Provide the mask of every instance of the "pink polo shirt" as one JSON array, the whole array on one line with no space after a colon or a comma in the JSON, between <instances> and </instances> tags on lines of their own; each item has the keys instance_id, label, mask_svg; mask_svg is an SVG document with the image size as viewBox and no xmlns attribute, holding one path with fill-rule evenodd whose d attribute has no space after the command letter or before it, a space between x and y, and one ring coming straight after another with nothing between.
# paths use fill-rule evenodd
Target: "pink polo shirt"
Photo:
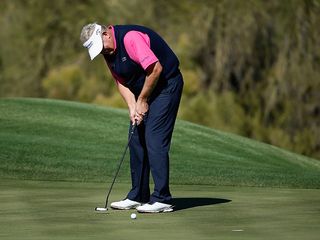
<instances>
[{"instance_id":1,"label":"pink polo shirt","mask_svg":"<svg viewBox=\"0 0 320 240\"><path fill-rule=\"evenodd\" d=\"M153 52L150 47L150 40L148 36L148 35L138 31L129 31L124 37L124 45L127 52L130 58L138 64L145 70L152 64L158 61L158 59ZM121 83L124 81L118 76L110 69L111 72L117 83ZM113 26L109 26L111 27L115 46L114 44L115 49L117 48L114 34L114 30Z\"/></svg>"}]
</instances>

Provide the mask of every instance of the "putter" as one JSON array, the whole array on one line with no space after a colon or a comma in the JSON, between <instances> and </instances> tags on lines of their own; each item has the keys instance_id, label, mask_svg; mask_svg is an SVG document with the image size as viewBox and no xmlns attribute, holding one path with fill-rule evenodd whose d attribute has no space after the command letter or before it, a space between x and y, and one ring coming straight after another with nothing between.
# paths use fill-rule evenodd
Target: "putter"
<instances>
[{"instance_id":1,"label":"putter","mask_svg":"<svg viewBox=\"0 0 320 240\"><path fill-rule=\"evenodd\" d=\"M132 137L135 129L137 125L138 124L134 123L131 128L129 136L128 142L125 149L121 159L120 160L117 171L116 172L110 187L106 197L105 206L103 207L97 207L96 206L95 211L101 212L105 212L108 211L108 200L114 184L117 177L125 156L130 143Z\"/></svg>"}]
</instances>

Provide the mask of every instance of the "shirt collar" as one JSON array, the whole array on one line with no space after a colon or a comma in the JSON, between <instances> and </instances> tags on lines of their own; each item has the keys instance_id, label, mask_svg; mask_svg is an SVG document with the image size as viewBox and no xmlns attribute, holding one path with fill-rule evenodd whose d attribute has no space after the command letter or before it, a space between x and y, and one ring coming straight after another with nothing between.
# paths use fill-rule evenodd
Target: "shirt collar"
<instances>
[{"instance_id":1,"label":"shirt collar","mask_svg":"<svg viewBox=\"0 0 320 240\"><path fill-rule=\"evenodd\" d=\"M111 29L112 36L114 44L114 52L116 50L117 46L117 44L115 36L114 26L110 25L109 24L108 28Z\"/></svg>"}]
</instances>

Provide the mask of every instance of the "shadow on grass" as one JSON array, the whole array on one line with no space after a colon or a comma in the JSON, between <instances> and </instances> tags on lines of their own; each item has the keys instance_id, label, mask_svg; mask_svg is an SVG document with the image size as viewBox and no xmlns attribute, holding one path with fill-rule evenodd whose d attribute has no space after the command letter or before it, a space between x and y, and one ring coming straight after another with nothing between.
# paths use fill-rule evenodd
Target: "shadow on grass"
<instances>
[{"instance_id":1,"label":"shadow on grass","mask_svg":"<svg viewBox=\"0 0 320 240\"><path fill-rule=\"evenodd\" d=\"M175 198L173 199L174 211L177 211L191 208L203 206L219 204L231 202L232 201L228 199L212 198Z\"/></svg>"}]
</instances>

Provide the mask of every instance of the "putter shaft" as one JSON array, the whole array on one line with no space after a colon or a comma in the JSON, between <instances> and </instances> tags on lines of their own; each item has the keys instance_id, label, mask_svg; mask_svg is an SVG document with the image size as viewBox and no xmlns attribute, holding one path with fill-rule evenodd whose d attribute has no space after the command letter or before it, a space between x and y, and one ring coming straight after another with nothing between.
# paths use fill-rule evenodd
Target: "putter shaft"
<instances>
[{"instance_id":1,"label":"putter shaft","mask_svg":"<svg viewBox=\"0 0 320 240\"><path fill-rule=\"evenodd\" d=\"M105 205L105 209L107 209L108 202L109 198L111 192L116 179L120 170L121 166L123 162L128 148L135 129L137 124L135 123L134 123L131 128L127 145L126 145L125 149L121 158L116 172L112 182L109 189L106 199Z\"/></svg>"}]
</instances>

